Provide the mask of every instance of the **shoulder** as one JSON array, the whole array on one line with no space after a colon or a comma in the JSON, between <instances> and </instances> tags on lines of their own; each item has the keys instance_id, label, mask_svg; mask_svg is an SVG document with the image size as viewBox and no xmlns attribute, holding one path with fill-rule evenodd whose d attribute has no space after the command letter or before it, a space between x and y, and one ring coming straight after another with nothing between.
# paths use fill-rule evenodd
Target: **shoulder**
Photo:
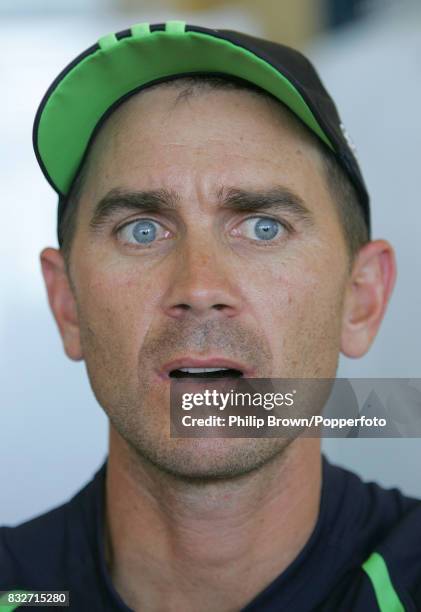
<instances>
[{"instance_id":1,"label":"shoulder","mask_svg":"<svg viewBox=\"0 0 421 612\"><path fill-rule=\"evenodd\" d=\"M0 591L15 587L31 573L31 579L47 569L52 570L58 565L60 553L64 548L64 540L66 532L66 516L70 501L44 514L13 527L5 526L0 527Z\"/></svg>"},{"instance_id":2,"label":"shoulder","mask_svg":"<svg viewBox=\"0 0 421 612\"><path fill-rule=\"evenodd\" d=\"M15 526L0 526L0 590L9 590L13 588L21 588L22 584L29 585L34 589L39 585L39 590L56 590L65 575L69 574L71 564L80 562L86 555L90 545L98 502L98 487L101 483L104 467L103 465L93 479L80 490L68 501L32 519Z\"/></svg>"},{"instance_id":3,"label":"shoulder","mask_svg":"<svg viewBox=\"0 0 421 612\"><path fill-rule=\"evenodd\" d=\"M324 472L323 476L326 481L326 485L330 490L331 496L337 489L342 492L345 506L344 510L348 510L359 529L370 526L373 531L373 537L380 537L383 532L394 527L398 523L406 517L421 509L421 500L404 494L401 490L395 487L387 488L373 481L366 481L354 472L339 466L331 464L324 459Z\"/></svg>"},{"instance_id":4,"label":"shoulder","mask_svg":"<svg viewBox=\"0 0 421 612\"><path fill-rule=\"evenodd\" d=\"M390 580L398 594L401 594L401 600L405 600L405 594L408 593L417 610L421 610L421 503L418 499L416 504L409 506L384 536L376 547L375 553L379 554L384 564L384 568L377 562L374 567L378 568L378 576L379 584L382 584L382 576L388 574Z\"/></svg>"},{"instance_id":5,"label":"shoulder","mask_svg":"<svg viewBox=\"0 0 421 612\"><path fill-rule=\"evenodd\" d=\"M347 506L349 510L348 518L352 523L349 529L357 551L357 558L365 560L361 566L375 588L382 590L387 586L394 591L406 610L421 610L421 500L404 494L398 488L386 488L374 482L366 482L354 473L336 466L329 465L329 483L333 484L341 479L345 484Z\"/></svg>"}]
</instances>

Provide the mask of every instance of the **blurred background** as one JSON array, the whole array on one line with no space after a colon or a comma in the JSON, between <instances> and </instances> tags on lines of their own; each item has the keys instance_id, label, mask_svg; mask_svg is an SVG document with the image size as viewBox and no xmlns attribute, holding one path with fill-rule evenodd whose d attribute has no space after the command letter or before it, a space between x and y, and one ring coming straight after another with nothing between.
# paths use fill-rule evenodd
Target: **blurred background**
<instances>
[{"instance_id":1,"label":"blurred background","mask_svg":"<svg viewBox=\"0 0 421 612\"><path fill-rule=\"evenodd\" d=\"M0 0L0 18L2 35L0 117L0 166L2 238L0 242L0 399L0 524L16 524L67 500L89 479L104 460L107 450L107 421L92 395L83 363L73 363L65 357L47 302L39 265L39 253L45 245L56 246L56 196L43 177L35 161L31 140L32 123L38 105L47 87L66 64L106 32L117 31L140 21L160 22L178 18L192 24L241 30L298 47L313 60L341 112L342 119L356 144L363 171L372 197L373 236L388 238L396 248L399 273L397 285L377 341L367 356L359 360L341 359L338 376L420 378L420 332L421 294L419 278L421 251L420 153L421 149L421 3L417 0L230 0ZM336 463L349 467L367 479L374 479L387 486L398 486L408 494L421 496L421 439L352 440L328 439L324 445L327 456Z\"/></svg>"}]
</instances>

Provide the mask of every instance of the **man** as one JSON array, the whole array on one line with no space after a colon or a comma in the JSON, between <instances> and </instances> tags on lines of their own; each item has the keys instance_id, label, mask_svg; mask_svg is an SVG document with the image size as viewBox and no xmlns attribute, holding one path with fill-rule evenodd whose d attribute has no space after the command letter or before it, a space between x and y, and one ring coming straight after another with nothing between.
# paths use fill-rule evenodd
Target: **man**
<instances>
[{"instance_id":1,"label":"man","mask_svg":"<svg viewBox=\"0 0 421 612\"><path fill-rule=\"evenodd\" d=\"M192 377L208 368L252 378L334 378L340 352L356 358L368 351L381 322L395 279L394 249L384 240L370 240L369 196L334 105L308 61L292 49L237 33L198 28L178 22L155 25L141 24L118 34L104 37L61 73L45 96L35 121L34 144L41 167L60 197L58 228L60 249L46 248L40 256L49 299L68 357L85 361L92 389L110 421L109 456L95 478L68 503L15 528L0 529L0 589L8 591L69 591L73 610L211 611L416 610L421 606L421 565L418 536L421 507L418 501L361 481L354 474L332 466L321 455L319 438L175 438L169 434L169 390L172 376Z\"/></svg>"}]
</instances>

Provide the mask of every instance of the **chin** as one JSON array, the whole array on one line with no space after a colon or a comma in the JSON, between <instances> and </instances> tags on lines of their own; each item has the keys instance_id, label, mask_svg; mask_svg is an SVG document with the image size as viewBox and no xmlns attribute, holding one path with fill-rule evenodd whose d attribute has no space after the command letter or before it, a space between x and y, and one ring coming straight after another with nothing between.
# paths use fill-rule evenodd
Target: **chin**
<instances>
[{"instance_id":1,"label":"chin","mask_svg":"<svg viewBox=\"0 0 421 612\"><path fill-rule=\"evenodd\" d=\"M194 439L173 439L166 448L136 447L136 453L145 461L160 471L175 478L197 482L235 479L252 473L272 461L275 457L280 456L291 440L275 438L266 439L232 438L196 438Z\"/></svg>"}]
</instances>

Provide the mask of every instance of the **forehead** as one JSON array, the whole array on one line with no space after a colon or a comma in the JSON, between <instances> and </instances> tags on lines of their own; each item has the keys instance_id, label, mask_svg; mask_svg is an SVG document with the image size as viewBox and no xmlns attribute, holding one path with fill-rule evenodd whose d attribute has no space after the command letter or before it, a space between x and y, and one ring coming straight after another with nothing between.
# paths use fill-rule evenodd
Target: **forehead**
<instances>
[{"instance_id":1,"label":"forehead","mask_svg":"<svg viewBox=\"0 0 421 612\"><path fill-rule=\"evenodd\" d=\"M175 83L146 90L131 97L112 113L100 130L93 144L88 161L88 186L91 192L91 200L102 196L104 191L115 187L153 189L165 187L182 191L189 179L202 180L213 183L216 190L225 184L242 182L242 187L263 186L277 174L284 181L287 174L292 182L299 180L299 176L319 182L322 171L320 155L313 136L289 111L276 101L252 91L196 88L187 96L180 85Z\"/></svg>"}]
</instances>

